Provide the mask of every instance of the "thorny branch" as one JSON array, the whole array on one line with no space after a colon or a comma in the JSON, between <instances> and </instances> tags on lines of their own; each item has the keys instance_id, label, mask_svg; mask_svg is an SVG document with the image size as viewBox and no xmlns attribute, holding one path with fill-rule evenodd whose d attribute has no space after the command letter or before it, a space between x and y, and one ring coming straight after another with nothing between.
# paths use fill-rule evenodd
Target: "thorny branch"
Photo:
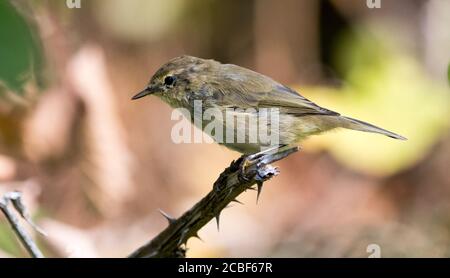
<instances>
[{"instance_id":1,"label":"thorny branch","mask_svg":"<svg viewBox=\"0 0 450 278\"><path fill-rule=\"evenodd\" d=\"M236 161L233 161L229 167L224 170L214 184L213 189L201 200L189 210L177 219L173 218L161 211L164 217L168 220L169 224L167 228L150 241L132 253L129 257L136 258L171 257L185 257L186 247L187 240L191 237L198 237L198 231L215 217L219 228L220 212L231 202L237 202L236 197L256 184L259 196L261 191L263 182L278 174L278 170L269 164L279 160L297 151L297 146L277 153L263 152L253 155L247 156L243 156Z\"/></svg>"},{"instance_id":2,"label":"thorny branch","mask_svg":"<svg viewBox=\"0 0 450 278\"><path fill-rule=\"evenodd\" d=\"M45 233L38 227L34 224L26 211L25 207L22 202L21 193L17 191L12 191L4 194L0 199L0 209L4 214L14 231L25 248L32 257L37 258L42 258L44 257L42 253L37 246L33 240L24 229L20 226L19 221L10 208L11 202L15 209L25 221L41 234L45 235Z\"/></svg>"}]
</instances>

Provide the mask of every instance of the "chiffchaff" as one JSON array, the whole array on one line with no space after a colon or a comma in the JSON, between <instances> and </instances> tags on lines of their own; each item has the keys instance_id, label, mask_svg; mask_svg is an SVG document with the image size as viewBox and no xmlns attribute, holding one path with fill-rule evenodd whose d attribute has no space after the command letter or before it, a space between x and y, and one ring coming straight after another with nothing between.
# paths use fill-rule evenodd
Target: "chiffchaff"
<instances>
[{"instance_id":1,"label":"chiffchaff","mask_svg":"<svg viewBox=\"0 0 450 278\"><path fill-rule=\"evenodd\" d=\"M174 108L181 108L186 109L194 115L194 103L200 101L202 105L202 111L212 108L221 112L232 111L235 116L240 116L257 118L260 110L275 108L278 114L278 124L271 124L266 122L269 128L274 126L278 129L270 131L278 136L277 145L294 145L306 137L324 132L338 127L382 134L396 139L405 140L402 136L362 121L343 116L336 112L320 107L288 87L281 84L262 74L231 64L222 64L213 60L207 60L190 56L182 56L173 59L164 65L154 74L146 88L131 99L136 99L149 95L157 96ZM255 153L266 147L270 147L271 143L256 136L254 141L249 140L249 132L252 128L258 129L255 125L255 121L249 120L245 128L241 128L233 121L225 121L225 117L216 117L227 131L244 132L245 141L236 142L236 137L232 136L232 140L218 140L214 134L209 134L219 143L229 148L245 154ZM206 120L199 126L204 130ZM190 117L190 121L194 122L194 117Z\"/></svg>"}]
</instances>

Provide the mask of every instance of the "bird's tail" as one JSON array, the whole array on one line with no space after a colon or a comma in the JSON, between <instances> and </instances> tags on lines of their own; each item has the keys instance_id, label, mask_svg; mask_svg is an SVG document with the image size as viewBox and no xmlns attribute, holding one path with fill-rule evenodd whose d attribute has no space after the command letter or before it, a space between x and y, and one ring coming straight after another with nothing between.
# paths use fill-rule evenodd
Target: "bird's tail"
<instances>
[{"instance_id":1,"label":"bird's tail","mask_svg":"<svg viewBox=\"0 0 450 278\"><path fill-rule=\"evenodd\" d=\"M369 132L382 134L395 139L403 140L407 140L407 138L384 129L378 127L368 123L355 119L349 117L341 116L340 115L341 121L340 120L341 127L342 127L355 130Z\"/></svg>"}]
</instances>

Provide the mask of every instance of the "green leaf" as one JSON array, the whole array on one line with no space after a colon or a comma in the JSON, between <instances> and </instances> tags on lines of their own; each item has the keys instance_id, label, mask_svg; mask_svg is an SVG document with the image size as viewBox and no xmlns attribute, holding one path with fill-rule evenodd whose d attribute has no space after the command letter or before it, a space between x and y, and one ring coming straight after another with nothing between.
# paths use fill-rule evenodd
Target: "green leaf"
<instances>
[{"instance_id":1,"label":"green leaf","mask_svg":"<svg viewBox=\"0 0 450 278\"><path fill-rule=\"evenodd\" d=\"M35 31L9 2L2 0L0 4L0 82L11 90L19 93L23 91L23 86L30 78L34 77L40 86L41 81L40 75L42 64L41 48Z\"/></svg>"}]
</instances>

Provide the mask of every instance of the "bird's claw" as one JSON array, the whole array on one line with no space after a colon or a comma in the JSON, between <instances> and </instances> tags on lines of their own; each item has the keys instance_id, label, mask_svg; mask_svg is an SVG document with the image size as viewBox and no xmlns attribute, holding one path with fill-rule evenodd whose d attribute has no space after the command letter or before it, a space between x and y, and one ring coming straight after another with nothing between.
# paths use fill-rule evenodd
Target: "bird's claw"
<instances>
[{"instance_id":1,"label":"bird's claw","mask_svg":"<svg viewBox=\"0 0 450 278\"><path fill-rule=\"evenodd\" d=\"M249 181L253 178L258 182L263 182L278 174L279 172L277 168L267 164L266 155L269 153L266 151L255 153L256 154L246 155L241 157L242 160L239 165L239 178L245 181ZM256 174L250 178L247 173L246 169L256 164Z\"/></svg>"}]
</instances>

